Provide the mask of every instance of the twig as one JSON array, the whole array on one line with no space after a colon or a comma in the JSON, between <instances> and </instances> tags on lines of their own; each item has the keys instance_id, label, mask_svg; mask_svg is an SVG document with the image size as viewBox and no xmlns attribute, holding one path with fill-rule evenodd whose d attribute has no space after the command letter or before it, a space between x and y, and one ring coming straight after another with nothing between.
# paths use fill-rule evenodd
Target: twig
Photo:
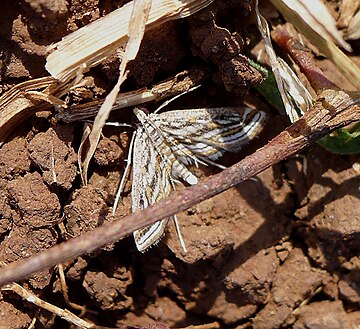
<instances>
[{"instance_id":1,"label":"twig","mask_svg":"<svg viewBox=\"0 0 360 329\"><path fill-rule=\"evenodd\" d=\"M63 266L62 264L58 264L58 270L61 288L65 302L68 306L72 308L80 311L80 316L82 317L87 313L97 314L98 313L87 309L85 306L79 305L70 301L68 294L68 287L66 283L65 275L64 271Z\"/></svg>"},{"instance_id":2,"label":"twig","mask_svg":"<svg viewBox=\"0 0 360 329\"><path fill-rule=\"evenodd\" d=\"M299 32L312 42L313 45L322 53L334 63L343 74L356 88L360 89L360 68L343 52L332 42L327 40L319 34L313 33L313 29L309 27L301 17L297 15L292 14L285 8L287 7L284 0L270 0L275 6L283 15L288 22L292 22ZM294 0L289 2L295 2Z\"/></svg>"},{"instance_id":3,"label":"twig","mask_svg":"<svg viewBox=\"0 0 360 329\"><path fill-rule=\"evenodd\" d=\"M66 309L62 309L44 301L25 289L21 286L15 283L12 283L2 288L2 291L6 291L6 290L14 292L29 302L34 304L41 308L45 309L55 314L65 320L76 325L81 328L94 328L95 326L94 324L86 321L78 317Z\"/></svg>"},{"instance_id":4,"label":"twig","mask_svg":"<svg viewBox=\"0 0 360 329\"><path fill-rule=\"evenodd\" d=\"M183 329L216 329L220 328L220 326L219 322L212 322L214 323L209 323L198 325L191 325L186 327L180 328Z\"/></svg>"},{"instance_id":5,"label":"twig","mask_svg":"<svg viewBox=\"0 0 360 329\"><path fill-rule=\"evenodd\" d=\"M207 72L202 69L198 68L196 69L191 69L180 72L173 77L159 83L150 88L151 89L145 88L129 92L119 93L113 106L112 105L112 110L116 110L145 103L152 101L160 101L168 97L176 95L188 90L196 85L200 82L207 76ZM103 99L97 100L88 103L71 106L65 109L60 109L60 113L56 114L56 119L67 123L84 120L95 117L104 101Z\"/></svg>"},{"instance_id":6,"label":"twig","mask_svg":"<svg viewBox=\"0 0 360 329\"><path fill-rule=\"evenodd\" d=\"M91 252L105 245L115 242L136 230L152 224L161 219L169 217L176 213L183 211L232 187L250 178L282 160L301 151L322 137L334 130L360 120L360 92L350 92L330 90L324 90L311 109L301 118L277 136L262 148L220 173L206 179L195 185L174 193L167 198L143 210L97 228L92 231L46 250L27 259L20 260L0 269L0 285L22 279L33 273L50 267L86 253Z\"/></svg>"},{"instance_id":7,"label":"twig","mask_svg":"<svg viewBox=\"0 0 360 329\"><path fill-rule=\"evenodd\" d=\"M290 55L293 60L298 64L301 70L306 76L310 83L314 89L318 94L327 89L339 89L334 83L327 78L325 76L321 70L316 64L314 60L310 57L309 52L296 38L291 36L282 26L278 26L271 32L272 39Z\"/></svg>"},{"instance_id":8,"label":"twig","mask_svg":"<svg viewBox=\"0 0 360 329\"><path fill-rule=\"evenodd\" d=\"M26 329L33 329L35 326L37 319L37 317L34 317L31 322L28 328Z\"/></svg>"},{"instance_id":9,"label":"twig","mask_svg":"<svg viewBox=\"0 0 360 329\"><path fill-rule=\"evenodd\" d=\"M310 302L312 298L318 294L323 290L323 286L320 286L314 291L295 308L291 313L295 315L298 314L302 308Z\"/></svg>"}]
</instances>

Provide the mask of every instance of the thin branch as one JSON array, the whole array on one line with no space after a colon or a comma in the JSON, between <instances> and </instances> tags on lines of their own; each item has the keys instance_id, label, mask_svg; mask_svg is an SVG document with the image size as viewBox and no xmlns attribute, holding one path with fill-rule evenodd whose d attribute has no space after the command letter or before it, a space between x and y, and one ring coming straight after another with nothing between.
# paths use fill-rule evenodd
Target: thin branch
<instances>
[{"instance_id":1,"label":"thin branch","mask_svg":"<svg viewBox=\"0 0 360 329\"><path fill-rule=\"evenodd\" d=\"M317 65L311 56L309 50L306 49L296 38L291 36L282 26L277 26L271 33L272 38L280 47L284 49L299 66L301 70L306 76L310 83L314 89L318 94L327 89L339 89L333 82L326 77L322 71Z\"/></svg>"},{"instance_id":2,"label":"thin branch","mask_svg":"<svg viewBox=\"0 0 360 329\"><path fill-rule=\"evenodd\" d=\"M216 329L221 328L220 323L216 321L217 322L203 324L199 325L191 325L186 327L180 328L183 329Z\"/></svg>"},{"instance_id":3,"label":"thin branch","mask_svg":"<svg viewBox=\"0 0 360 329\"><path fill-rule=\"evenodd\" d=\"M199 84L208 74L205 69L199 68L193 68L178 73L174 76L159 83L150 88L142 88L134 91L119 93L111 110L116 110L137 105L146 103L152 101L158 102L166 98L182 93ZM104 99L99 99L87 103L74 105L64 109L60 108L60 112L56 115L56 119L68 123L80 121L95 117L104 101Z\"/></svg>"},{"instance_id":4,"label":"thin branch","mask_svg":"<svg viewBox=\"0 0 360 329\"><path fill-rule=\"evenodd\" d=\"M76 310L80 311L80 313L79 318L83 317L86 313L98 314L97 312L90 310L88 310L85 306L79 305L70 301L68 293L68 287L66 281L63 265L62 264L58 264L58 272L60 281L60 285L61 289L64 299L65 303L70 307Z\"/></svg>"},{"instance_id":5,"label":"thin branch","mask_svg":"<svg viewBox=\"0 0 360 329\"><path fill-rule=\"evenodd\" d=\"M145 209L98 228L81 236L55 246L27 259L20 260L0 269L0 285L22 279L35 272L43 270L73 258L92 251L110 243L115 242L136 230L152 224L161 219L169 217L176 213L183 211L232 187L250 178L271 166L301 151L322 137L334 130L360 120L360 92L348 92L336 90L324 90L311 109L301 118L277 136L262 148L225 170L218 174L203 180L198 184L173 193L167 198Z\"/></svg>"},{"instance_id":6,"label":"thin branch","mask_svg":"<svg viewBox=\"0 0 360 329\"><path fill-rule=\"evenodd\" d=\"M62 309L39 298L32 293L16 283L11 284L6 286L1 291L11 291L17 294L27 301L36 305L41 308L53 313L54 314L67 321L74 324L80 328L94 328L95 324L91 323L80 318L66 309Z\"/></svg>"}]
</instances>

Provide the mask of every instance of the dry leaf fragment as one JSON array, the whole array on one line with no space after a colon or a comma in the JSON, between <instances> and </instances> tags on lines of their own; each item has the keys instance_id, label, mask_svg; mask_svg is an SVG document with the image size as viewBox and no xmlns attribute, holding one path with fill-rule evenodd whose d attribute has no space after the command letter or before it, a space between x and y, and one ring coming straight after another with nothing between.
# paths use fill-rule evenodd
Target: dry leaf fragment
<instances>
[{"instance_id":1,"label":"dry leaf fragment","mask_svg":"<svg viewBox=\"0 0 360 329\"><path fill-rule=\"evenodd\" d=\"M352 18L347 29L344 31L344 35L347 39L351 40L355 40L360 38L360 9Z\"/></svg>"},{"instance_id":2,"label":"dry leaf fragment","mask_svg":"<svg viewBox=\"0 0 360 329\"><path fill-rule=\"evenodd\" d=\"M143 88L129 92L119 93L114 104L113 105L111 110L115 110L138 105L153 101L157 102L165 98L182 93L197 85L200 81L204 79L207 74L203 69L192 69L180 72L173 77L158 83L151 88ZM91 102L72 106L65 109L60 108L60 112L56 115L56 119L67 123L84 120L95 117L104 100L99 99Z\"/></svg>"},{"instance_id":3,"label":"dry leaf fragment","mask_svg":"<svg viewBox=\"0 0 360 329\"><path fill-rule=\"evenodd\" d=\"M127 34L129 38L125 50L122 61L119 68L120 72L118 80L112 91L108 94L100 108L98 113L94 121L93 127L88 137L89 144L89 148L85 156L81 173L83 183L87 184L87 173L89 164L99 142L102 129L106 122L109 116L109 114L119 92L121 84L125 81L127 76L126 67L129 61L135 59L137 53L139 49L145 30L146 23L148 19L151 7L151 0L134 0L133 5L134 5Z\"/></svg>"},{"instance_id":4,"label":"dry leaf fragment","mask_svg":"<svg viewBox=\"0 0 360 329\"><path fill-rule=\"evenodd\" d=\"M291 122L296 121L307 109L311 107L313 101L311 95L288 65L282 59L277 57L275 52L272 46L269 28L265 18L259 13L258 6L258 2L256 2L256 7L255 7L257 19L258 27L264 42L266 51L269 57L270 62L277 84L280 93L284 104L285 110Z\"/></svg>"},{"instance_id":5,"label":"dry leaf fragment","mask_svg":"<svg viewBox=\"0 0 360 329\"><path fill-rule=\"evenodd\" d=\"M82 138L80 144L78 151L78 163L80 175L82 182L83 185L86 185L86 181L84 181L84 177L85 177L83 173L84 161L88 152L89 147L86 143L88 142L88 138L90 134L92 126L86 122L84 125Z\"/></svg>"},{"instance_id":6,"label":"dry leaf fragment","mask_svg":"<svg viewBox=\"0 0 360 329\"><path fill-rule=\"evenodd\" d=\"M7 137L11 134L18 125L30 116L38 111L47 109L53 104L58 102L58 98L54 97L60 95L65 91L66 87L60 85L53 77L43 77L45 78L34 79L18 84L3 94L0 98L0 145L5 142Z\"/></svg>"},{"instance_id":7,"label":"dry leaf fragment","mask_svg":"<svg viewBox=\"0 0 360 329\"><path fill-rule=\"evenodd\" d=\"M341 28L346 28L348 27L351 20L360 6L360 2L357 0L342 0L340 6L340 16L337 22L338 27ZM345 38L345 34L344 32L344 36Z\"/></svg>"}]
</instances>

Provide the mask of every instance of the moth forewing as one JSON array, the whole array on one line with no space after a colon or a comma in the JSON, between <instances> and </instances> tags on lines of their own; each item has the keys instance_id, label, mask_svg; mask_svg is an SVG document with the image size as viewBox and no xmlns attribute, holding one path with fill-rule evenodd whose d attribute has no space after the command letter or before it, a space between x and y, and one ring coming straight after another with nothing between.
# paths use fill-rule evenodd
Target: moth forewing
<instances>
[{"instance_id":1,"label":"moth forewing","mask_svg":"<svg viewBox=\"0 0 360 329\"><path fill-rule=\"evenodd\" d=\"M150 113L150 117L163 133L171 136L188 149L195 155L212 160L219 158L225 151L236 152L240 150L242 146L255 137L262 129L266 116L264 112L260 111L256 111L249 108L207 108L192 110L181 110L162 113L153 118Z\"/></svg>"},{"instance_id":2,"label":"moth forewing","mask_svg":"<svg viewBox=\"0 0 360 329\"><path fill-rule=\"evenodd\" d=\"M137 130L134 144L133 163L132 201L132 211L134 212L145 208L159 200L169 195L171 190L171 186L168 178L163 179L169 174L171 167L164 161L158 155L143 127L139 126ZM152 245L157 243L164 234L168 219L164 219L154 224L142 229L138 230L133 233L136 246L139 251L144 251Z\"/></svg>"}]
</instances>

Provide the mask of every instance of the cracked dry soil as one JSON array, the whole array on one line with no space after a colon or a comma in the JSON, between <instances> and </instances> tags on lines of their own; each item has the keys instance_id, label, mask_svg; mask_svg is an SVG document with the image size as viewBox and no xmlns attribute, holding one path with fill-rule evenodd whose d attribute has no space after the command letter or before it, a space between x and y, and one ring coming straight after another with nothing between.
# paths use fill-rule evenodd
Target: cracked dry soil
<instances>
[{"instance_id":1,"label":"cracked dry soil","mask_svg":"<svg viewBox=\"0 0 360 329\"><path fill-rule=\"evenodd\" d=\"M162 242L143 254L137 252L131 236L89 255L85 255L63 265L70 301L89 310L83 318L105 327L149 326L178 328L209 323L214 323L209 328L248 328L265 329L285 327L300 328L358 328L360 324L360 202L359 157L334 155L315 145L302 154L287 160L263 172L255 178L198 205L179 215L180 226L189 251L184 255L172 224ZM26 121L0 149L0 260L7 263L26 257L113 220L111 208L124 165L130 134L122 128L106 127L92 163L88 187L81 186L76 156L82 133L82 123L65 124L55 120L53 112L41 112ZM191 66L205 67L209 76L202 91L186 96L171 106L185 108L214 105L238 105L245 101L267 112L269 119L261 135L236 155L228 154L221 159L222 164L229 165L254 151L283 129L288 123L251 87L262 79L260 73L249 66L240 53L250 53L255 47L254 40L247 44L241 35L255 31L251 18L250 1L219 1L187 20L171 22L147 34L137 59L130 66L130 76L125 88L133 89L152 84ZM2 53L1 84L2 91L21 81L47 75L44 66L47 46L74 30L111 11L123 1L24 0L14 3L5 0L0 22L0 48ZM36 317L35 328L70 328L74 326L8 292L0 292L0 328L27 328ZM80 315L79 309L67 305L57 267L34 275L20 284L46 301ZM118 63L115 58L90 71L91 83L78 94L67 95L69 103L105 96L116 79ZM130 181L125 190L118 216L130 214ZM345 83L328 61L320 60L320 64L335 82ZM113 120L130 121L129 110L113 114ZM215 174L216 168L193 169L200 176ZM354 44L356 58L360 48Z\"/></svg>"}]
</instances>

